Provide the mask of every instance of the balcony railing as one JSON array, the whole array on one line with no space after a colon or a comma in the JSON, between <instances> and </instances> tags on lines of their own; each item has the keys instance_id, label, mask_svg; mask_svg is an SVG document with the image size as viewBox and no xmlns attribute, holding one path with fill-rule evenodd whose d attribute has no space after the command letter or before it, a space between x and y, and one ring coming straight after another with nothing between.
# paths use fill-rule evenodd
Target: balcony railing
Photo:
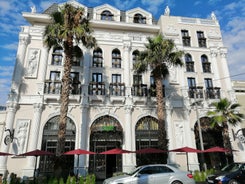
<instances>
[{"instance_id":1,"label":"balcony railing","mask_svg":"<svg viewBox=\"0 0 245 184\"><path fill-rule=\"evenodd\" d=\"M89 90L88 88L89 95L105 95L105 86L104 82L90 82L89 85Z\"/></svg>"},{"instance_id":2,"label":"balcony railing","mask_svg":"<svg viewBox=\"0 0 245 184\"><path fill-rule=\"evenodd\" d=\"M125 94L125 84L123 83L110 83L109 90L110 88L110 95L120 96L124 96Z\"/></svg>"},{"instance_id":3,"label":"balcony railing","mask_svg":"<svg viewBox=\"0 0 245 184\"><path fill-rule=\"evenodd\" d=\"M47 94L60 94L61 92L62 84L61 86L61 81L50 81L50 80L45 82L44 93ZM81 87L80 83L74 83L72 84L71 85L70 94L76 95L81 94Z\"/></svg>"},{"instance_id":4,"label":"balcony railing","mask_svg":"<svg viewBox=\"0 0 245 184\"><path fill-rule=\"evenodd\" d=\"M61 81L47 81L45 82L44 93L47 94L60 94L61 90Z\"/></svg>"},{"instance_id":5,"label":"balcony railing","mask_svg":"<svg viewBox=\"0 0 245 184\"><path fill-rule=\"evenodd\" d=\"M210 88L206 88L206 98L211 99L220 99L220 88L218 87L208 87Z\"/></svg>"},{"instance_id":6,"label":"balcony railing","mask_svg":"<svg viewBox=\"0 0 245 184\"><path fill-rule=\"evenodd\" d=\"M207 99L220 99L220 88L218 87L210 87L205 89L207 90L203 90L203 87L202 86L198 86L196 87L189 87L189 91L188 92L189 98L195 98L195 94L196 96L196 98L203 98L205 97Z\"/></svg>"},{"instance_id":7,"label":"balcony railing","mask_svg":"<svg viewBox=\"0 0 245 184\"><path fill-rule=\"evenodd\" d=\"M201 86L196 86L192 87L189 87L189 92L188 90L189 98L195 98L195 94L196 96L196 98L203 98L204 96L203 87Z\"/></svg>"},{"instance_id":8,"label":"balcony railing","mask_svg":"<svg viewBox=\"0 0 245 184\"><path fill-rule=\"evenodd\" d=\"M145 84L134 84L131 90L132 97L133 96L143 96L147 97L148 96L148 92L147 85Z\"/></svg>"}]
</instances>

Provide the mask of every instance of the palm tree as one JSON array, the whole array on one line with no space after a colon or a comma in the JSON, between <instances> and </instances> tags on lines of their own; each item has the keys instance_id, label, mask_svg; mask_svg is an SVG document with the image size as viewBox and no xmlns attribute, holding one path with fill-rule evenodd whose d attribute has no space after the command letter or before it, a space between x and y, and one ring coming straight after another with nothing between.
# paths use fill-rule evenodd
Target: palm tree
<instances>
[{"instance_id":1,"label":"palm tree","mask_svg":"<svg viewBox=\"0 0 245 184\"><path fill-rule=\"evenodd\" d=\"M210 105L214 107L214 110L210 111L207 112L207 115L211 117L211 127L217 127L217 126L222 128L222 132L224 148L226 148L232 150L229 135L228 128L228 124L234 126L236 126L240 121L241 123L244 116L244 115L238 112L237 109L238 107L239 109L240 105L241 104L235 103L232 104L227 98L222 98L224 99L220 99L220 101L216 102L214 102Z\"/></svg>"},{"instance_id":2,"label":"palm tree","mask_svg":"<svg viewBox=\"0 0 245 184\"><path fill-rule=\"evenodd\" d=\"M64 70L62 78L61 99L60 117L59 124L58 139L56 155L59 156L64 152L65 148L65 142L66 126L68 107L69 102L70 86L70 82L71 78L70 77L72 65L72 58L74 54L75 47L73 46L81 42L85 47L90 48L94 47L96 45L96 41L92 34L92 28L91 28L88 20L84 16L84 8L76 8L69 4L65 4L61 11L54 12L52 15L53 22L51 24L47 25L45 31L44 35L45 39L44 41L46 45L47 45L49 49L55 46L60 46L63 48L65 55L64 67L63 68ZM76 51L75 56L81 56L81 51L79 52L77 48Z\"/></svg>"},{"instance_id":3,"label":"palm tree","mask_svg":"<svg viewBox=\"0 0 245 184\"><path fill-rule=\"evenodd\" d=\"M150 67L151 73L155 81L156 89L157 109L157 113L159 124L159 148L162 149L167 150L168 146L167 134L165 128L165 109L163 89L163 80L169 76L169 67L183 66L181 58L184 52L180 51L177 51L175 45L173 41L169 39L166 39L160 34L152 38L148 38L149 43L145 44L146 50L140 52L134 65L134 70L138 73L142 73L147 72ZM163 161L166 162L166 160Z\"/></svg>"}]
</instances>

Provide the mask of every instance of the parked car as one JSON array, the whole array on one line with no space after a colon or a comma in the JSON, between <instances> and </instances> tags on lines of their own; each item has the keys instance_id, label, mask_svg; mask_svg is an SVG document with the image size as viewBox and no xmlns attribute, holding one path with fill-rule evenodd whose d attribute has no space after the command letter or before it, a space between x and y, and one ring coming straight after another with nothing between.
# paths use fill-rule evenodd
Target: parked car
<instances>
[{"instance_id":1,"label":"parked car","mask_svg":"<svg viewBox=\"0 0 245 184\"><path fill-rule=\"evenodd\" d=\"M231 164L230 164L221 169L221 171L216 173L212 175L207 176L206 181L209 184L245 184L245 163L233 163Z\"/></svg>"},{"instance_id":2,"label":"parked car","mask_svg":"<svg viewBox=\"0 0 245 184\"><path fill-rule=\"evenodd\" d=\"M130 173L119 176L112 177L105 180L104 180L103 184L195 184L195 182L191 173L184 171L172 166L164 164L155 164L153 165L146 165L138 167Z\"/></svg>"}]
</instances>

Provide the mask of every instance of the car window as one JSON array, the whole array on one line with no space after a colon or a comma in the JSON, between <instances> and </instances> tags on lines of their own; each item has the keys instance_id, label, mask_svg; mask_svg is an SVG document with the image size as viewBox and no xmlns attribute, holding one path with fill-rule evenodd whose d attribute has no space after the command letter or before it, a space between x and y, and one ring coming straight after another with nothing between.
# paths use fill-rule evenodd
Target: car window
<instances>
[{"instance_id":1,"label":"car window","mask_svg":"<svg viewBox=\"0 0 245 184\"><path fill-rule=\"evenodd\" d=\"M139 173L140 174L153 174L153 168L151 167L146 167L142 169Z\"/></svg>"},{"instance_id":2,"label":"car window","mask_svg":"<svg viewBox=\"0 0 245 184\"><path fill-rule=\"evenodd\" d=\"M236 163L231 163L233 164L228 165L221 169L223 171L234 171L238 170L241 165L242 164Z\"/></svg>"},{"instance_id":3,"label":"car window","mask_svg":"<svg viewBox=\"0 0 245 184\"><path fill-rule=\"evenodd\" d=\"M241 170L244 171L245 171L245 165L244 163L241 167Z\"/></svg>"},{"instance_id":4,"label":"car window","mask_svg":"<svg viewBox=\"0 0 245 184\"><path fill-rule=\"evenodd\" d=\"M161 173L168 173L173 172L173 170L166 166L161 166L160 169Z\"/></svg>"}]
</instances>

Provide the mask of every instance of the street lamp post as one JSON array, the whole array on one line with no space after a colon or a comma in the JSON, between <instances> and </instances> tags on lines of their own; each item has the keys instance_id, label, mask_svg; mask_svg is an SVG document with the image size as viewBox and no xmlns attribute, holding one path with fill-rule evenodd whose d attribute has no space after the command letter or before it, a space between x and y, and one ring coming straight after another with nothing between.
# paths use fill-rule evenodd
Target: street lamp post
<instances>
[{"instance_id":1,"label":"street lamp post","mask_svg":"<svg viewBox=\"0 0 245 184\"><path fill-rule=\"evenodd\" d=\"M198 128L199 136L201 151L202 151L201 156L202 161L204 166L204 169L206 172L207 168L204 157L203 153L204 149L203 140L202 131L200 123L199 113L197 103L198 103L197 100L197 93L196 91L194 97L195 103L194 101L195 107L197 120Z\"/></svg>"}]
</instances>

